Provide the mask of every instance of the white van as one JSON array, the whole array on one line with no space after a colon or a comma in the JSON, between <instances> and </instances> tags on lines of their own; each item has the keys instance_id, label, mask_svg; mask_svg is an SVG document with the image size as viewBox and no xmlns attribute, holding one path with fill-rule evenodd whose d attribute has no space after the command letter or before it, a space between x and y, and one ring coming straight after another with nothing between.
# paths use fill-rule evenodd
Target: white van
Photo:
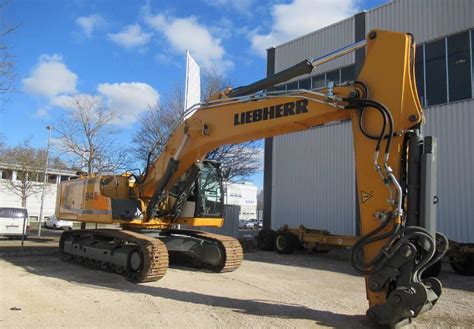
<instances>
[{"instance_id":1,"label":"white van","mask_svg":"<svg viewBox=\"0 0 474 329\"><path fill-rule=\"evenodd\" d=\"M23 208L0 207L0 236L12 237L16 237L21 238L23 234L25 239L28 235L29 227L29 221L27 209Z\"/></svg>"}]
</instances>

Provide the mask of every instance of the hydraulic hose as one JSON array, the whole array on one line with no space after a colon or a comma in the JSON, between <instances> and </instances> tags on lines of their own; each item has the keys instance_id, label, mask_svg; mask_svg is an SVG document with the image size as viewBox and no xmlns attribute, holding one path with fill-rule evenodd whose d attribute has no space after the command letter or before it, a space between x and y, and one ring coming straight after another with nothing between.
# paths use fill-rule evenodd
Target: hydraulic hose
<instances>
[{"instance_id":1,"label":"hydraulic hose","mask_svg":"<svg viewBox=\"0 0 474 329\"><path fill-rule=\"evenodd\" d=\"M386 238L395 236L400 227L400 224L395 224L391 231L385 233L380 235L376 235L380 232L389 224L392 219L391 217L382 222L378 227L361 238L355 243L352 249L351 260L352 266L360 273L366 275L374 272L374 268L370 269L368 268L377 264L384 255L382 252L367 263L360 259L360 253L362 250L362 248L374 242L382 240Z\"/></svg>"},{"instance_id":2,"label":"hydraulic hose","mask_svg":"<svg viewBox=\"0 0 474 329\"><path fill-rule=\"evenodd\" d=\"M428 268L434 264L442 259L448 250L449 248L449 242L447 238L444 234L437 232L439 233L436 233L437 238L439 237L443 242L443 248L441 251L435 250L439 253L434 257L421 269L420 270L418 274L418 279L420 280L422 273Z\"/></svg>"}]
</instances>

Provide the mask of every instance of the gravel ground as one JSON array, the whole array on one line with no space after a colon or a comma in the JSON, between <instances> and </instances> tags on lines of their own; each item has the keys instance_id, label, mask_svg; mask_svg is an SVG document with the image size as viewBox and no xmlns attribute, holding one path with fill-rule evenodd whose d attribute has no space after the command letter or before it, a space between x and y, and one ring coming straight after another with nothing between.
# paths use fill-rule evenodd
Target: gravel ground
<instances>
[{"instance_id":1,"label":"gravel ground","mask_svg":"<svg viewBox=\"0 0 474 329\"><path fill-rule=\"evenodd\" d=\"M88 269L62 262L55 255L43 255L14 257L3 255L0 259L0 328L19 327L76 327L99 328L134 327L139 328L159 327L234 328L262 328L278 327L293 328L320 327L365 328L369 326L364 317L367 305L363 278L354 274L349 264L346 252L332 252L326 255L315 255L307 252L286 256L265 252L246 254L242 267L233 273L217 274L177 267L170 268L166 276L160 281L137 285L128 282L119 276ZM445 287L444 294L433 310L417 318L412 327L419 328L446 327L474 327L474 279L455 275L447 263L440 277Z\"/></svg>"}]
</instances>

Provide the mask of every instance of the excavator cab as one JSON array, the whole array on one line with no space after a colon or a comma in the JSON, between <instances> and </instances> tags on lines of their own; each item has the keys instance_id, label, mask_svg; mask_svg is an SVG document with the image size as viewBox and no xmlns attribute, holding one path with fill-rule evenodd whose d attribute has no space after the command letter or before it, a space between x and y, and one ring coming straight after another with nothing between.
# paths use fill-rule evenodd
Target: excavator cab
<instances>
[{"instance_id":1,"label":"excavator cab","mask_svg":"<svg viewBox=\"0 0 474 329\"><path fill-rule=\"evenodd\" d=\"M198 196L195 211L195 217L222 217L223 215L224 194L222 180L223 177L221 172L219 163L211 161L204 161L200 174L196 182L195 187L196 195Z\"/></svg>"},{"instance_id":2,"label":"excavator cab","mask_svg":"<svg viewBox=\"0 0 474 329\"><path fill-rule=\"evenodd\" d=\"M223 182L224 174L221 168L221 163L210 160L205 160L202 162L194 164L192 168L181 177L170 193L170 196L175 200L171 212L171 216L182 219L189 218L223 218L224 198ZM187 200L183 205L182 200Z\"/></svg>"}]
</instances>

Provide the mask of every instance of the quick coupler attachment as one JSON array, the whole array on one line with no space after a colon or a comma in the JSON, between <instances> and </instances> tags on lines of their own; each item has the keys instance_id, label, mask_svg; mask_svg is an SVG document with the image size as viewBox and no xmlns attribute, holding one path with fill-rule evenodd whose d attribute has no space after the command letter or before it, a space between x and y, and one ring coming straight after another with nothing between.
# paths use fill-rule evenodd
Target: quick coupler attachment
<instances>
[{"instance_id":1,"label":"quick coupler attachment","mask_svg":"<svg viewBox=\"0 0 474 329\"><path fill-rule=\"evenodd\" d=\"M443 257L449 245L445 236L438 233L435 240L425 229L418 227L407 227L402 230L404 234L397 240L392 243L390 248L384 251L385 258L375 265L373 273L368 276L368 289L375 292L388 291L386 303L374 305L367 310L367 316L370 320L380 324L392 327L398 327L410 323L412 319L425 312L431 310L442 294L442 284L437 278L423 278L421 273Z\"/></svg>"},{"instance_id":2,"label":"quick coupler attachment","mask_svg":"<svg viewBox=\"0 0 474 329\"><path fill-rule=\"evenodd\" d=\"M389 293L386 303L375 305L369 308L366 314L369 319L376 323L389 326L392 328L400 327L411 322L411 320L419 315L432 309L442 293L442 287L440 281L435 278L428 278L419 283L412 282L409 286L397 288Z\"/></svg>"}]
</instances>

